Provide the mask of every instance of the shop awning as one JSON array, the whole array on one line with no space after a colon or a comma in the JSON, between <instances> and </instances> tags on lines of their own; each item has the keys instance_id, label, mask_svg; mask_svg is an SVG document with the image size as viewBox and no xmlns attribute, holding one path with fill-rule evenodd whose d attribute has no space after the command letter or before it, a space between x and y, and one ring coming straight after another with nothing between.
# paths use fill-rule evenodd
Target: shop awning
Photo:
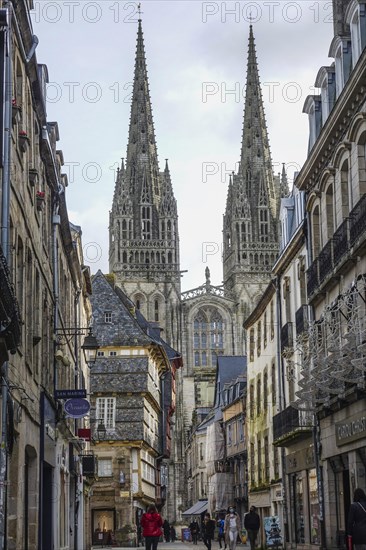
<instances>
[{"instance_id":1,"label":"shop awning","mask_svg":"<svg viewBox=\"0 0 366 550\"><path fill-rule=\"evenodd\" d=\"M184 516L187 515L187 516L192 515L199 515L208 509L208 501L207 499L203 499L198 501L191 507L181 514Z\"/></svg>"}]
</instances>

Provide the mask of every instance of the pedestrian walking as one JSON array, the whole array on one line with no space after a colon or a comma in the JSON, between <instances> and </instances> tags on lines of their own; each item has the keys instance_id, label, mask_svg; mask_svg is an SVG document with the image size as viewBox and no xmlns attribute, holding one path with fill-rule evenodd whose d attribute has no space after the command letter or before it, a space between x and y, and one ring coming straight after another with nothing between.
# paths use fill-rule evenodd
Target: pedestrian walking
<instances>
[{"instance_id":1,"label":"pedestrian walking","mask_svg":"<svg viewBox=\"0 0 366 550\"><path fill-rule=\"evenodd\" d=\"M230 550L236 550L237 538L239 533L241 529L241 525L239 515L235 511L234 507L230 507L227 514L225 518L225 523L224 527L226 544L228 544Z\"/></svg>"},{"instance_id":2,"label":"pedestrian walking","mask_svg":"<svg viewBox=\"0 0 366 550\"><path fill-rule=\"evenodd\" d=\"M176 531L173 525L171 525L170 530L170 537L172 543L173 541L173 544L176 540Z\"/></svg>"},{"instance_id":3,"label":"pedestrian walking","mask_svg":"<svg viewBox=\"0 0 366 550\"><path fill-rule=\"evenodd\" d=\"M143 532L143 536L145 540L145 546L146 550L157 550L159 540L162 533L162 528L163 522L162 518L154 505L149 505L147 512L142 515L141 520L141 525Z\"/></svg>"},{"instance_id":4,"label":"pedestrian walking","mask_svg":"<svg viewBox=\"0 0 366 550\"><path fill-rule=\"evenodd\" d=\"M167 519L165 519L163 525L163 529L165 542L170 542L170 525Z\"/></svg>"},{"instance_id":5,"label":"pedestrian walking","mask_svg":"<svg viewBox=\"0 0 366 550\"><path fill-rule=\"evenodd\" d=\"M197 521L195 520L194 520L190 523L189 527L193 544L196 545L197 545L198 536L199 530L199 525Z\"/></svg>"},{"instance_id":6,"label":"pedestrian walking","mask_svg":"<svg viewBox=\"0 0 366 550\"><path fill-rule=\"evenodd\" d=\"M255 550L256 544L257 535L260 528L260 518L256 510L256 506L251 506L249 513L246 514L244 518L244 526L247 531L251 550Z\"/></svg>"},{"instance_id":7,"label":"pedestrian walking","mask_svg":"<svg viewBox=\"0 0 366 550\"><path fill-rule=\"evenodd\" d=\"M348 516L347 529L348 538L349 537L353 538L349 541L355 550L366 550L366 494L361 488L357 488L354 492L353 502L351 505Z\"/></svg>"},{"instance_id":8,"label":"pedestrian walking","mask_svg":"<svg viewBox=\"0 0 366 550\"><path fill-rule=\"evenodd\" d=\"M226 550L227 546L225 536L225 514L224 516L220 515L217 521L218 533L218 539L220 550L222 547L222 543L223 541L224 545L225 550Z\"/></svg>"},{"instance_id":9,"label":"pedestrian walking","mask_svg":"<svg viewBox=\"0 0 366 550\"><path fill-rule=\"evenodd\" d=\"M216 525L214 520L212 520L209 513L205 513L204 520L202 526L202 532L203 542L205 546L206 546L208 550L211 550L211 545L214 538L214 534Z\"/></svg>"}]
</instances>

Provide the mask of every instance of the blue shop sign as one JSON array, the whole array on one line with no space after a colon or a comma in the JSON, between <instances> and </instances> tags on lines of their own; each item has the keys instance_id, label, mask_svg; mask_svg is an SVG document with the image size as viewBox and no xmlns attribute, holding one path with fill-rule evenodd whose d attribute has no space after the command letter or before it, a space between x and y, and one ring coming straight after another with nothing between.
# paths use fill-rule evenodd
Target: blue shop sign
<instances>
[{"instance_id":1,"label":"blue shop sign","mask_svg":"<svg viewBox=\"0 0 366 550\"><path fill-rule=\"evenodd\" d=\"M78 398L73 398L67 400L64 405L64 409L67 415L72 418L81 418L87 415L90 411L90 403L86 399Z\"/></svg>"}]
</instances>

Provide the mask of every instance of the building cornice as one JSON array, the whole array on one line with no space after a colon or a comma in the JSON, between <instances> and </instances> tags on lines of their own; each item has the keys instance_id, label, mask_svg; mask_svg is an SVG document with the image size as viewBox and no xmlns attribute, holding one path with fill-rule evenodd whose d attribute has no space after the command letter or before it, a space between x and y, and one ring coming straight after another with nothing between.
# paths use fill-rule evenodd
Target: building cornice
<instances>
[{"instance_id":1,"label":"building cornice","mask_svg":"<svg viewBox=\"0 0 366 550\"><path fill-rule=\"evenodd\" d=\"M362 54L335 105L324 125L317 140L296 180L295 184L298 189L310 192L316 185L317 181L325 167L328 165L330 160L337 145L343 140L348 128L347 122L352 118L366 100L366 48Z\"/></svg>"}]
</instances>

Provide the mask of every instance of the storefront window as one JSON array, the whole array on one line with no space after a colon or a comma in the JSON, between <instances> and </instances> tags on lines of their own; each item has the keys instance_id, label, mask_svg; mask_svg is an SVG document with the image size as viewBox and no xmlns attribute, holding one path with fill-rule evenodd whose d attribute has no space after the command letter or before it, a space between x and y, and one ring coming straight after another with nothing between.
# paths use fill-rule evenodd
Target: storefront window
<instances>
[{"instance_id":1,"label":"storefront window","mask_svg":"<svg viewBox=\"0 0 366 550\"><path fill-rule=\"evenodd\" d=\"M310 520L310 542L313 544L320 544L320 526L319 517L320 509L318 497L318 488L316 472L315 468L308 471L309 498Z\"/></svg>"},{"instance_id":2,"label":"storefront window","mask_svg":"<svg viewBox=\"0 0 366 550\"><path fill-rule=\"evenodd\" d=\"M296 543L305 543L305 535L304 512L304 480L301 473L294 474L294 481L295 513L295 521L296 539Z\"/></svg>"},{"instance_id":3,"label":"storefront window","mask_svg":"<svg viewBox=\"0 0 366 550\"><path fill-rule=\"evenodd\" d=\"M101 510L93 510L93 545L105 545L112 544L114 538L115 520L115 511L112 509L105 509Z\"/></svg>"}]
</instances>

